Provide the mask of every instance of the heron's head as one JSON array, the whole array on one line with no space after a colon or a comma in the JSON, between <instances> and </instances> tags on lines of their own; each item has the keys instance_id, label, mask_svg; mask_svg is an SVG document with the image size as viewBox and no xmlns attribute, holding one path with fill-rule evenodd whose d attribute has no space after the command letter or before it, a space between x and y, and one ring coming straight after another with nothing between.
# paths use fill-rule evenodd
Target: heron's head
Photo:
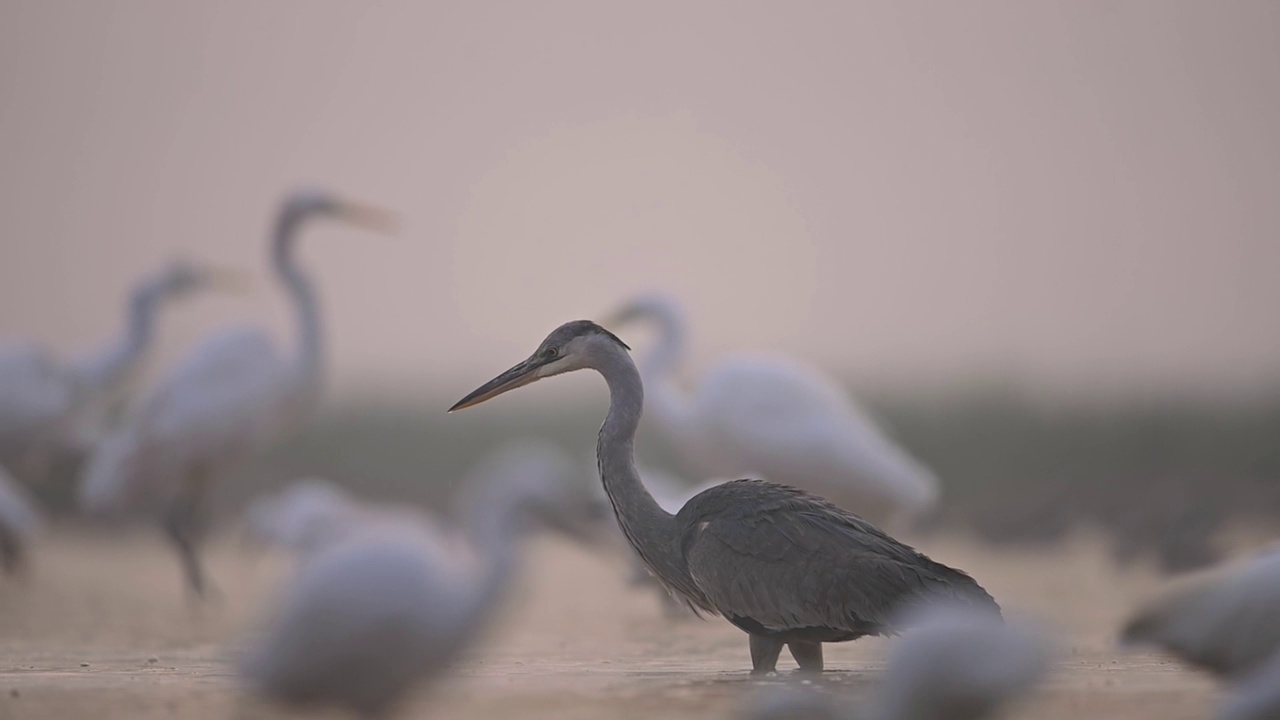
<instances>
[{"instance_id":1,"label":"heron's head","mask_svg":"<svg viewBox=\"0 0 1280 720\"><path fill-rule=\"evenodd\" d=\"M394 214L382 208L340 197L330 192L316 189L306 189L293 192L285 200L281 209L282 222L295 223L309 217L332 217L363 228L386 234L394 234L398 227L398 222Z\"/></svg>"},{"instance_id":2,"label":"heron's head","mask_svg":"<svg viewBox=\"0 0 1280 720\"><path fill-rule=\"evenodd\" d=\"M628 346L614 334L592 321L578 320L561 325L547 337L530 357L475 390L450 408L450 412L474 406L506 392L529 384L537 380L572 371L596 366L600 358L617 352L618 348L629 350Z\"/></svg>"}]
</instances>

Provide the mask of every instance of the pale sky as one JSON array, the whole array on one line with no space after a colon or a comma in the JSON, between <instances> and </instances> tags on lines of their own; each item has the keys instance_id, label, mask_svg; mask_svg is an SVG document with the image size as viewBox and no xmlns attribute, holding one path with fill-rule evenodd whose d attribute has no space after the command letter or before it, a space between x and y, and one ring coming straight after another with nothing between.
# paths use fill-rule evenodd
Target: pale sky
<instances>
[{"instance_id":1,"label":"pale sky","mask_svg":"<svg viewBox=\"0 0 1280 720\"><path fill-rule=\"evenodd\" d=\"M335 387L461 393L522 357L559 322L600 314L633 290L665 289L688 302L695 369L728 349L790 352L874 389L947 388L985 379L1080 397L1120 391L1244 395L1280 380L1280 2L1187 1L825 2L442 3L250 0L210 3L1 0L0 10L0 336L42 339L62 352L88 348L119 327L121 298L131 280L176 255L250 267L261 280L248 298L198 298L166 314L161 368L203 333L231 322L267 322L289 343L286 306L264 272L264 240L274 204L288 186L321 185L396 209L406 225L396 240L316 227L300 249L325 298Z\"/></svg>"}]
</instances>

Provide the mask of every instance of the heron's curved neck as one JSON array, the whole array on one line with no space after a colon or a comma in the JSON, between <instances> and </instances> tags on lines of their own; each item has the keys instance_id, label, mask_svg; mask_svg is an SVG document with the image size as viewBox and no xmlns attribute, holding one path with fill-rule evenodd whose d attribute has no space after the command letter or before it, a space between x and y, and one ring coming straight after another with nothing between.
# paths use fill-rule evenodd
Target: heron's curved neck
<instances>
[{"instance_id":1,"label":"heron's curved neck","mask_svg":"<svg viewBox=\"0 0 1280 720\"><path fill-rule=\"evenodd\" d=\"M306 219L305 215L287 212L280 217L272 243L272 264L278 276L293 300L298 330L298 344L294 361L294 379L298 384L295 390L310 394L317 392L321 381L324 364L323 333L318 300L312 283L297 263L294 252L298 230Z\"/></svg>"},{"instance_id":2,"label":"heron's curved neck","mask_svg":"<svg viewBox=\"0 0 1280 720\"><path fill-rule=\"evenodd\" d=\"M124 333L104 348L77 362L76 374L87 393L102 393L127 380L139 364L153 339L156 310L163 293L153 282L146 282L135 289L130 298L127 310L127 321Z\"/></svg>"},{"instance_id":3,"label":"heron's curved neck","mask_svg":"<svg viewBox=\"0 0 1280 720\"><path fill-rule=\"evenodd\" d=\"M644 392L639 372L624 348L612 346L596 358L593 366L605 379L610 391L610 408L599 434L597 449L598 465L602 483L624 534L651 570L669 585L695 593L685 563L679 550L675 517L658 504L642 483L634 460L634 440L643 410Z\"/></svg>"}]
</instances>

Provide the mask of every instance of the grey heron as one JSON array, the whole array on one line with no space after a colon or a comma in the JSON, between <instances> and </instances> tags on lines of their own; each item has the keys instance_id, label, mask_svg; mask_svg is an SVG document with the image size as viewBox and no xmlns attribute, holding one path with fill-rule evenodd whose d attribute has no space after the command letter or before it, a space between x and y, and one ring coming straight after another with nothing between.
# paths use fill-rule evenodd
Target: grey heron
<instances>
[{"instance_id":1,"label":"grey heron","mask_svg":"<svg viewBox=\"0 0 1280 720\"><path fill-rule=\"evenodd\" d=\"M294 253L298 230L313 218L332 217L377 231L388 231L391 221L385 212L319 192L299 192L288 197L281 207L269 245L273 271L294 303L299 344L291 357L278 354L268 334L254 326L216 334L199 345L160 382L129 422L106 439L92 455L82 478L80 501L85 510L101 513L134 509L141 504L157 512L167 536L180 556L186 583L197 595L204 595L205 578L196 550L204 533L205 497L211 487L241 463L309 416L319 398L324 362L321 316L313 284L296 262Z\"/></svg>"},{"instance_id":2,"label":"grey heron","mask_svg":"<svg viewBox=\"0 0 1280 720\"><path fill-rule=\"evenodd\" d=\"M641 377L625 345L617 336L593 322L580 319L555 328L531 356L470 393L449 410L468 408L545 377L588 368L601 373L610 391L610 407L598 436L597 452L600 477L623 532L652 573L695 611L720 615L748 634L754 674L773 671L785 645L803 671L823 670L822 643L848 641L869 635L893 634L904 628L894 617L904 607L926 599L951 599L1000 615L994 599L967 574L934 561L894 539L861 518L821 498L792 487L759 480L737 480L717 485L693 497L674 515L664 510L644 487L635 465L634 441L643 410L644 394Z\"/></svg>"}]
</instances>

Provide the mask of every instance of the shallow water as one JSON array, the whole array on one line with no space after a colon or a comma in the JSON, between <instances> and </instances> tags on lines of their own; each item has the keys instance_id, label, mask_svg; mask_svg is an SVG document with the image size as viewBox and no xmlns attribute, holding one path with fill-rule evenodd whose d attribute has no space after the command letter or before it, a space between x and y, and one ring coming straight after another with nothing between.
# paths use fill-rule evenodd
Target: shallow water
<instances>
[{"instance_id":1,"label":"shallow water","mask_svg":"<svg viewBox=\"0 0 1280 720\"><path fill-rule=\"evenodd\" d=\"M23 581L0 584L0 718L191 718L274 717L279 712L242 698L233 669L234 648L253 627L259 606L288 568L281 558L261 556L231 542L216 545L209 566L223 597L213 604L192 605L182 593L175 564L154 536L143 533L119 539L54 531L34 555L32 573ZM530 547L529 562L500 622L454 673L405 710L404 717L493 718L727 718L763 686L805 681L793 674L785 652L777 677L751 677L745 635L721 620L665 620L655 597L628 585L624 563L548 539ZM953 538L934 538L920 547L938 560L967 569L1002 602L1007 614L1043 619L1060 633L1059 654L1051 679L1010 713L1013 718L1204 718L1218 697L1214 683L1155 654L1122 653L1114 648L1113 631L1128 608L1159 585L1142 571L1119 575L1106 564L1099 545L1084 537L1050 554L995 551ZM871 698L882 672L888 641L868 639L826 647L828 673L808 682L858 703Z\"/></svg>"}]
</instances>

